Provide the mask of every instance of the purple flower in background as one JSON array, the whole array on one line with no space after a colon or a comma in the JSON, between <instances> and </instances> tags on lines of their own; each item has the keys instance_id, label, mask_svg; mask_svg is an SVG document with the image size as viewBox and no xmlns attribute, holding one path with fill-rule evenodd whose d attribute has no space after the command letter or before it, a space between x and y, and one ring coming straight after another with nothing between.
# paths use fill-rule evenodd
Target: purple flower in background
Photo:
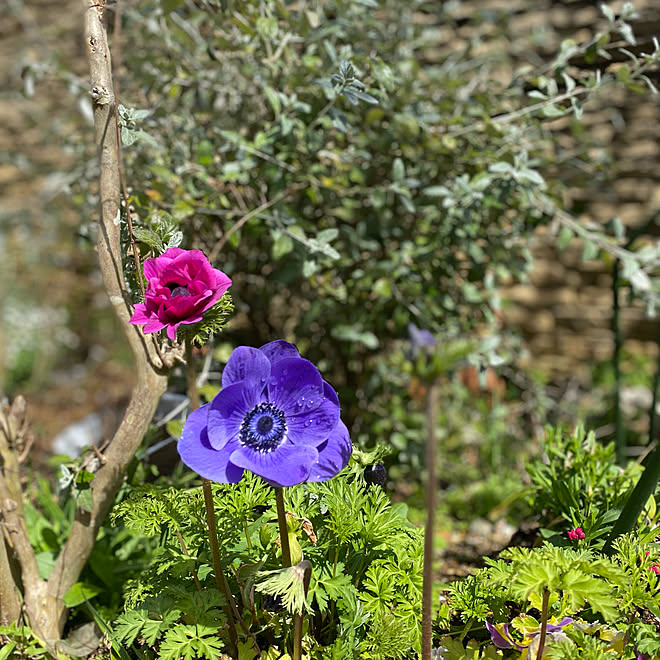
<instances>
[{"instance_id":1,"label":"purple flower in background","mask_svg":"<svg viewBox=\"0 0 660 660\"><path fill-rule=\"evenodd\" d=\"M427 353L436 346L437 340L429 330L419 328L414 324L409 322L407 330L409 334L411 359L415 359L420 352Z\"/></svg>"},{"instance_id":2,"label":"purple flower in background","mask_svg":"<svg viewBox=\"0 0 660 660\"><path fill-rule=\"evenodd\" d=\"M212 267L205 255L200 250L186 250L179 248L171 248L158 257L147 259L144 264L144 274L147 280L147 286L144 303L136 304L134 313L130 320L132 324L140 325L144 324L143 332L147 334L155 332L167 327L167 335L171 340L175 340L178 326L182 324L192 324L202 320L203 314L218 301L231 285L231 280L225 273Z\"/></svg>"},{"instance_id":3,"label":"purple flower in background","mask_svg":"<svg viewBox=\"0 0 660 660\"><path fill-rule=\"evenodd\" d=\"M333 388L323 380L315 365L300 356L295 346L279 339L258 349L241 345L233 351L222 375L222 389L213 401L192 412L185 424L177 448L184 463L203 477L217 482L234 483L241 479L245 468L275 486L289 486L308 481L325 481L335 476L348 462L352 449L347 427L341 422L338 398Z\"/></svg>"}]
</instances>

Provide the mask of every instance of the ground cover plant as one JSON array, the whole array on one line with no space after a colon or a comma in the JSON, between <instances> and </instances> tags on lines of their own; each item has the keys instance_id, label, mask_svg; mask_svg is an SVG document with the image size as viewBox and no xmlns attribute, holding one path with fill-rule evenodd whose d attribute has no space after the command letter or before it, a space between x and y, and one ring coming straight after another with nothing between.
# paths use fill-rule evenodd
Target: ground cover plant
<instances>
[{"instance_id":1,"label":"ground cover plant","mask_svg":"<svg viewBox=\"0 0 660 660\"><path fill-rule=\"evenodd\" d=\"M81 251L93 236L105 293L131 355L136 382L126 410L111 440L76 459L53 459L58 479L50 480L29 465L33 437L23 396L3 403L0 419L0 660L11 657L206 658L404 658L654 658L660 656L656 488L660 474L660 451L651 450L643 465L626 465L619 397L619 294L622 289L653 313L660 295L659 247L614 218L606 227L578 221L563 207L557 153L577 170L600 176L581 123L586 103L614 89L654 94L660 48L636 49L633 6L603 7L587 41L565 40L549 62L514 74L515 57L479 51L481 43L496 45L504 27L488 13L467 19L474 32L458 49L433 50L438 34L424 29L438 12L440 33L459 34L465 22L456 3L350 1L289 3L275 1L115 3L111 52L105 29L108 8L91 0L85 4L84 46L90 83L71 86L91 98L99 179L79 177L71 187L94 221L80 224ZM541 443L535 433L552 404L522 376L508 385L495 371L513 362L519 340L501 322L500 284L526 276L532 264L530 240L542 227L560 247L579 237L585 260L600 258L613 266L616 442L605 444L578 424L546 426ZM435 566L437 515L462 517L515 502L541 525L536 547L511 547L485 560L485 567L440 593ZM183 397L177 414L154 417L167 388ZM177 443L175 458L159 468L151 462L154 446ZM520 414L506 404L514 388L523 386L532 403ZM111 56L124 54L121 95ZM647 434L654 439L657 374ZM470 501L462 479L484 486ZM559 136L547 125L566 118L569 129Z\"/></svg>"}]
</instances>

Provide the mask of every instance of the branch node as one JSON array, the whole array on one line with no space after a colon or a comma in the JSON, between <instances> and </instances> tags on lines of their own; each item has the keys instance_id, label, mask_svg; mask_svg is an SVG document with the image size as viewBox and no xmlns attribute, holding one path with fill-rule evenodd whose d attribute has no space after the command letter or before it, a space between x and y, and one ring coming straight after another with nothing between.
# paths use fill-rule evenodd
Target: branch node
<instances>
[{"instance_id":1,"label":"branch node","mask_svg":"<svg viewBox=\"0 0 660 660\"><path fill-rule=\"evenodd\" d=\"M114 101L114 96L112 92L104 85L99 83L95 83L90 90L90 94L95 103L102 106L112 104Z\"/></svg>"}]
</instances>

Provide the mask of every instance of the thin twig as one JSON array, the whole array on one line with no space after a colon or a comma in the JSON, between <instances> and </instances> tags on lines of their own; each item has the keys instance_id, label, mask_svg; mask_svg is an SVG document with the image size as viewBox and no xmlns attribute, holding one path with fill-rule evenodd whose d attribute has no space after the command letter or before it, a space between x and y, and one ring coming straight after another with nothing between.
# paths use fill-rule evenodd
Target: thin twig
<instances>
[{"instance_id":1,"label":"thin twig","mask_svg":"<svg viewBox=\"0 0 660 660\"><path fill-rule=\"evenodd\" d=\"M427 514L424 539L423 583L422 606L422 660L430 660L432 648L432 610L434 535L435 503L436 480L435 465L436 443L435 433L436 393L436 386L433 382L429 386L426 399L426 418L427 434L426 455L427 473L426 502Z\"/></svg>"},{"instance_id":2,"label":"thin twig","mask_svg":"<svg viewBox=\"0 0 660 660\"><path fill-rule=\"evenodd\" d=\"M256 208L241 217L218 241L209 254L209 261L213 262L225 245L232 234L239 230L248 221L255 216L273 206L296 190L306 186L301 183L290 186Z\"/></svg>"}]
</instances>

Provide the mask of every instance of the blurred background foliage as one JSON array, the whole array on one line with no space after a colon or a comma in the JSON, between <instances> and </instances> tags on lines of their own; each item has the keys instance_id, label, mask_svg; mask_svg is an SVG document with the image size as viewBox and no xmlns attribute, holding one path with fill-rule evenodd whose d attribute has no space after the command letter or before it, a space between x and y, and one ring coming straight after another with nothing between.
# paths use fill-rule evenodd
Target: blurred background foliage
<instances>
[{"instance_id":1,"label":"blurred background foliage","mask_svg":"<svg viewBox=\"0 0 660 660\"><path fill-rule=\"evenodd\" d=\"M476 345L465 369L448 377L443 390L441 460L446 509L458 518L484 515L516 489L507 482L538 449L538 431L548 417L561 418L554 395L543 387L547 375L522 370L520 338L502 315L502 286L525 280L533 267L532 239L541 232L553 243L566 244L579 235L584 259L612 261L611 247L626 244L626 227L571 225L560 212L585 209L566 203L568 190L595 185L605 189L616 176L616 162L584 122L591 105L601 110L612 93L624 93L632 105L657 81L657 56L651 43L637 44L630 24L636 16L623 2L602 13L590 3L356 0L262 1L168 0L158 3L123 0L120 25L114 22L113 4L107 6L119 91L121 130L133 221L143 256L172 244L201 249L234 280L231 292L237 312L222 342L259 345L279 336L296 343L338 389L345 419L357 446L389 445L390 480L401 496L413 496L423 474L423 387L403 369L407 323L432 330L441 340L470 336ZM2 212L3 283L3 389L10 394L31 389L37 406L54 375L71 385L71 363L80 365L79 382L127 383L130 370L101 295L93 264L97 200L86 65L80 37L70 31L77 2L66 17L48 2L37 10L29 1L13 0L4 8L8 28L29 35L28 46L15 48L7 71L19 116L6 130L5 171L47 172L34 208L24 200ZM645 242L632 245L623 279L628 293L652 306L658 295L656 253L636 259ZM590 26L569 37L553 12L574 7L592 10ZM36 47L36 37L57 29L69 42ZM9 140L10 129L39 128L33 145L21 134ZM122 398L103 386L92 407ZM41 146L58 147L50 160L37 156ZM60 273L50 280L46 265ZM571 414L581 404L570 399ZM25 98L15 100L18 84Z\"/></svg>"}]
</instances>

